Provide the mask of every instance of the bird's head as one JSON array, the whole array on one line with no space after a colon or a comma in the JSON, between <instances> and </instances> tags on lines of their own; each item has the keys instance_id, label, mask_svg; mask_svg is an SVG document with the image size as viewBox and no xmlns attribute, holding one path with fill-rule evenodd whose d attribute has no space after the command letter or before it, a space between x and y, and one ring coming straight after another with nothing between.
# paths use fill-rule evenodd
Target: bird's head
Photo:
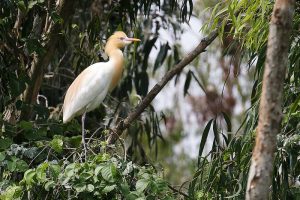
<instances>
[{"instance_id":1,"label":"bird's head","mask_svg":"<svg viewBox=\"0 0 300 200\"><path fill-rule=\"evenodd\" d=\"M127 37L127 36L124 32L120 31L115 31L113 35L110 36L107 42L105 49L107 52L107 50L112 48L116 48L120 49L125 47L127 45L133 42L136 42L141 41L140 39Z\"/></svg>"}]
</instances>

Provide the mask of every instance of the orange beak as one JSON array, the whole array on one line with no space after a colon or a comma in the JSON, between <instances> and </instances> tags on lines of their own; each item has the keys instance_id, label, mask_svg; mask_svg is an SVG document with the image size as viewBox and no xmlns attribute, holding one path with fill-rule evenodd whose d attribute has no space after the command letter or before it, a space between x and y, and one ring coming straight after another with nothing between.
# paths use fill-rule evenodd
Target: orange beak
<instances>
[{"instance_id":1,"label":"orange beak","mask_svg":"<svg viewBox=\"0 0 300 200\"><path fill-rule=\"evenodd\" d=\"M135 38L125 38L126 41L136 42L140 42L142 40Z\"/></svg>"}]
</instances>

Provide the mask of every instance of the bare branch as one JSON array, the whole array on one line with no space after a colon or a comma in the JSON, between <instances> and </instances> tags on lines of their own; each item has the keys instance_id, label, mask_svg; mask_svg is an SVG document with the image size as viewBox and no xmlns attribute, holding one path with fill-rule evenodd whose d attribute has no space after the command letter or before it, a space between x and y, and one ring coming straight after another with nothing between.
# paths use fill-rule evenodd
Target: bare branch
<instances>
[{"instance_id":1,"label":"bare branch","mask_svg":"<svg viewBox=\"0 0 300 200\"><path fill-rule=\"evenodd\" d=\"M19 29L22 23L23 19L25 15L21 10L22 9L18 9L18 12L16 21L14 25L14 29L16 32L17 37L19 37Z\"/></svg>"},{"instance_id":2,"label":"bare branch","mask_svg":"<svg viewBox=\"0 0 300 200\"><path fill-rule=\"evenodd\" d=\"M179 190L172 186L173 185L168 184L168 187L173 191L176 193L177 193L183 196L188 199L190 199L190 197L185 193Z\"/></svg>"},{"instance_id":3,"label":"bare branch","mask_svg":"<svg viewBox=\"0 0 300 200\"><path fill-rule=\"evenodd\" d=\"M295 0L276 0L273 10L269 31L267 54L263 82L259 113L259 119L257 131L256 142L253 152L251 165L249 173L246 195L247 200L261 200L269 198L270 189L272 178L274 155L276 148L277 138L276 136L280 129L282 110L281 105L285 73L288 63L288 53L290 45L290 40Z\"/></svg>"},{"instance_id":4,"label":"bare branch","mask_svg":"<svg viewBox=\"0 0 300 200\"><path fill-rule=\"evenodd\" d=\"M108 144L111 144L115 142L117 138L121 135L124 130L128 128L131 123L138 118L141 114L149 105L156 96L171 79L177 74L181 72L183 68L189 64L201 53L205 51L206 47L210 45L218 35L217 31L213 31L213 32L209 34L209 36L201 40L197 47L186 56L177 64L170 70L164 76L151 90L132 112L123 120L118 123L111 133L110 137L108 139Z\"/></svg>"}]
</instances>

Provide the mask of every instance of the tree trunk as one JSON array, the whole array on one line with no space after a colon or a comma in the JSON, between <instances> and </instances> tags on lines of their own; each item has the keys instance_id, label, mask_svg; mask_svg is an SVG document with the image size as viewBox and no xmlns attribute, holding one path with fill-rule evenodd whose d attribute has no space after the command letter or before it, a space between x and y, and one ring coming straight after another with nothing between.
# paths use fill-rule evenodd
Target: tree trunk
<instances>
[{"instance_id":1,"label":"tree trunk","mask_svg":"<svg viewBox=\"0 0 300 200\"><path fill-rule=\"evenodd\" d=\"M58 40L59 34L62 28L62 24L57 22L52 22L48 28L43 30L47 32L43 34L49 35L44 45L45 51L44 55L37 55L31 65L30 74L31 82L26 89L24 93L24 102L27 104L35 104L37 96L41 86L44 74L44 69L49 65L54 54L55 50ZM74 11L74 6L75 2L72 0L57 0L56 5L56 10L57 12L63 20L65 24ZM25 120L31 117L32 107L25 107L21 114L21 119ZM46 23L47 28L49 23ZM48 20L50 19L45 19Z\"/></svg>"},{"instance_id":2,"label":"tree trunk","mask_svg":"<svg viewBox=\"0 0 300 200\"><path fill-rule=\"evenodd\" d=\"M249 173L246 195L247 200L269 199L270 189L272 178L274 154L276 149L277 139L277 134L280 130L280 127L282 111L281 107L283 88L285 73L288 63L288 53L289 49L293 15L294 11L294 0L276 0L273 10L269 31L268 44L266 62L263 79L262 91L259 112L259 119L256 137L256 141L252 157L251 165Z\"/></svg>"}]
</instances>

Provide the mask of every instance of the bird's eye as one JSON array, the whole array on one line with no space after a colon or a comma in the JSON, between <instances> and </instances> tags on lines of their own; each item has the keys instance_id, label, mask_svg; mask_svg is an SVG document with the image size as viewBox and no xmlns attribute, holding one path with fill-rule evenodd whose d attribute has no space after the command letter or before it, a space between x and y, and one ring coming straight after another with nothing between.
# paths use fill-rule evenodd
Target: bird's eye
<instances>
[{"instance_id":1,"label":"bird's eye","mask_svg":"<svg viewBox=\"0 0 300 200\"><path fill-rule=\"evenodd\" d=\"M118 38L121 40L122 40L126 39L123 37Z\"/></svg>"}]
</instances>

